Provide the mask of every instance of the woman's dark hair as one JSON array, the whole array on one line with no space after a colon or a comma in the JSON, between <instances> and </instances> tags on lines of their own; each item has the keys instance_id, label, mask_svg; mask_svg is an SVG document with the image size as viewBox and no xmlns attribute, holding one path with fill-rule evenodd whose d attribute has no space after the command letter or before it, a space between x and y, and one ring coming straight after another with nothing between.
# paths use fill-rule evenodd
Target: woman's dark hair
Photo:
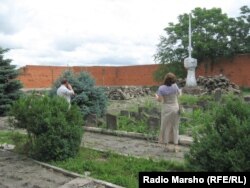
<instances>
[{"instance_id":1,"label":"woman's dark hair","mask_svg":"<svg viewBox=\"0 0 250 188\"><path fill-rule=\"evenodd\" d=\"M176 83L176 78L175 74L171 73L167 73L164 79L164 85L170 86L175 83Z\"/></svg>"},{"instance_id":2,"label":"woman's dark hair","mask_svg":"<svg viewBox=\"0 0 250 188\"><path fill-rule=\"evenodd\" d=\"M68 82L67 79L62 79L61 82L61 84L66 84Z\"/></svg>"}]
</instances>

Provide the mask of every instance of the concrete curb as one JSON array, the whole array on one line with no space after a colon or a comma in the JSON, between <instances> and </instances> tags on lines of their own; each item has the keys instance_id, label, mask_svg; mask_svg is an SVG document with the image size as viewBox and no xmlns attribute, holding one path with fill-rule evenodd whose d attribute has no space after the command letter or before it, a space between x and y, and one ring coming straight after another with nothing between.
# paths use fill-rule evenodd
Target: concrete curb
<instances>
[{"instance_id":1,"label":"concrete curb","mask_svg":"<svg viewBox=\"0 0 250 188\"><path fill-rule=\"evenodd\" d=\"M49 164L34 160L35 159L30 159L32 160L36 163L46 168L51 169L57 172L64 174L66 176L68 176L74 178L83 178L90 181L85 182L88 183L92 181L95 183L100 184L106 188L125 188L108 182L96 179L86 176L76 173L66 170L63 169Z\"/></svg>"},{"instance_id":2,"label":"concrete curb","mask_svg":"<svg viewBox=\"0 0 250 188\"><path fill-rule=\"evenodd\" d=\"M94 127L91 127L83 126L84 131L86 131L96 133L106 134L116 136L120 136L134 138L139 139L150 140L154 142L157 142L158 137L150 135L146 135L142 133L138 133L132 132L121 131L106 129ZM180 135L179 138L179 144L182 145L191 145L193 141L192 137L187 136L183 135Z\"/></svg>"},{"instance_id":3,"label":"concrete curb","mask_svg":"<svg viewBox=\"0 0 250 188\"><path fill-rule=\"evenodd\" d=\"M83 180L80 180L81 182L87 184L93 182L97 184L99 184L105 187L106 188L124 188L124 187L113 184L105 181L96 179L83 175L66 170L63 169L46 163L38 161L21 154L19 154L13 151L13 149L0 149L1 150L6 150L6 151L14 153L20 156L24 156L26 158L43 167L48 169L52 169L54 171L62 174L69 177L76 178L80 178ZM69 188L73 186L70 186L70 182L66 184L64 185L66 186L61 186L61 188Z\"/></svg>"}]
</instances>

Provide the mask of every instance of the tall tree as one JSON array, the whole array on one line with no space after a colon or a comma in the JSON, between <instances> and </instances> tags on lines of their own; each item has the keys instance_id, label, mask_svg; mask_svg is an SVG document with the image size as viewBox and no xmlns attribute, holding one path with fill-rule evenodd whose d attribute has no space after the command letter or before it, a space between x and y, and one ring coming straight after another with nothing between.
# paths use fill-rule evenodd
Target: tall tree
<instances>
[{"instance_id":1,"label":"tall tree","mask_svg":"<svg viewBox=\"0 0 250 188\"><path fill-rule=\"evenodd\" d=\"M5 54L8 50L9 49L4 49L0 47L0 116L5 115L8 111L12 103L20 97L21 93L20 88L22 88L22 85L19 80L16 80L16 79L18 75L18 70L14 69L17 67L15 65L11 65L11 61L13 60L8 59L4 59L4 52Z\"/></svg>"},{"instance_id":2,"label":"tall tree","mask_svg":"<svg viewBox=\"0 0 250 188\"><path fill-rule=\"evenodd\" d=\"M250 9L246 6L241 7L241 8L241 13L239 17L235 18L229 18L227 14L223 14L221 8L204 9L206 8L196 8L191 11L192 19L192 56L198 60L198 63L205 59L209 59L213 65L218 57L225 57L232 56L239 53L249 53L250 51L249 39L250 33L249 34L250 20ZM189 16L187 13L182 15L178 16L178 24L169 23L169 26L164 29L166 32L166 36L161 36L160 42L157 46L157 51L155 55L155 61L161 64L173 64L180 63L175 67L180 67L179 64L183 64L184 59L188 56L188 38ZM156 73L162 74L162 66ZM183 73L183 69L175 71L176 73L181 72Z\"/></svg>"},{"instance_id":3,"label":"tall tree","mask_svg":"<svg viewBox=\"0 0 250 188\"><path fill-rule=\"evenodd\" d=\"M244 6L240 8L241 12L239 17L230 19L230 26L228 29L229 34L230 38L229 49L229 54L250 53L250 8L246 6Z\"/></svg>"}]
</instances>

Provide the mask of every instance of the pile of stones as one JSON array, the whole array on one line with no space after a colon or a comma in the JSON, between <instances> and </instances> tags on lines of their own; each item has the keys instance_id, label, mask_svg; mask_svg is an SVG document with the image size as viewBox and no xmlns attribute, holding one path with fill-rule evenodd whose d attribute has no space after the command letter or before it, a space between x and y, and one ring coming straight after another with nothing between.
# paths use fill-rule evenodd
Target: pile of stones
<instances>
[{"instance_id":1,"label":"pile of stones","mask_svg":"<svg viewBox=\"0 0 250 188\"><path fill-rule=\"evenodd\" d=\"M239 86L231 82L230 81L229 79L222 75L217 75L219 76L207 77L199 76L197 80L197 84L204 87L208 93L213 93L217 90L219 89L224 93L232 92L233 93L238 94L240 93L240 89Z\"/></svg>"},{"instance_id":2,"label":"pile of stones","mask_svg":"<svg viewBox=\"0 0 250 188\"><path fill-rule=\"evenodd\" d=\"M114 100L126 100L139 97L150 95L152 95L150 88L137 86L122 86L118 87L107 87L106 89L106 93L109 99Z\"/></svg>"},{"instance_id":3,"label":"pile of stones","mask_svg":"<svg viewBox=\"0 0 250 188\"><path fill-rule=\"evenodd\" d=\"M221 90L222 93L233 93L238 94L240 93L240 89L239 86L233 83L226 77L222 75L218 75L214 76L207 76L209 77L199 76L197 79L197 84L200 90L201 87L203 89L202 93L206 93L210 94L216 92L217 90ZM183 87L185 86L185 80L181 79L178 79L177 82L178 86L182 88Z\"/></svg>"},{"instance_id":4,"label":"pile of stones","mask_svg":"<svg viewBox=\"0 0 250 188\"><path fill-rule=\"evenodd\" d=\"M231 93L240 94L240 90L239 86L233 83L226 77L222 75L218 75L216 76L209 76L207 77L203 76L199 76L197 79L197 85L199 85L195 88L191 88L192 92L190 93L199 95L204 94L213 94L219 90L220 90L221 93ZM110 100L125 100L146 96L153 96L153 92L149 87L135 86L119 86L115 87L107 87L105 88L106 92L107 95ZM185 79L179 79L177 80L177 84L181 89L182 87L184 92L184 89L186 93L189 93L189 88L185 87L186 82Z\"/></svg>"}]
</instances>

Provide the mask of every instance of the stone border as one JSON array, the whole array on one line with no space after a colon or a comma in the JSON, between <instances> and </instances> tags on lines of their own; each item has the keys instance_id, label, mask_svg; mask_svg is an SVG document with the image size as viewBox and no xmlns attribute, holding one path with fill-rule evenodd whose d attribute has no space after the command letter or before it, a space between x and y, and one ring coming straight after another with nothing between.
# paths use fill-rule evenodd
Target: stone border
<instances>
[{"instance_id":1,"label":"stone border","mask_svg":"<svg viewBox=\"0 0 250 188\"><path fill-rule=\"evenodd\" d=\"M86 176L76 173L66 170L63 169L49 164L34 160L35 159L31 159L31 160L40 165L43 167L50 169L54 170L53 171L61 173L65 175L66 176L68 176L74 178L83 178L87 180L92 181L95 183L100 184L104 186L106 187L104 188L125 188L105 181L96 179ZM87 183L89 183L88 181Z\"/></svg>"},{"instance_id":2,"label":"stone border","mask_svg":"<svg viewBox=\"0 0 250 188\"><path fill-rule=\"evenodd\" d=\"M84 131L86 131L91 132L104 134L116 136L120 136L134 138L139 139L150 140L156 142L157 142L157 137L143 134L144 133L139 133L131 132L121 131L106 129L94 127L91 127L83 126ZM193 141L192 137L187 136L183 135L180 135L179 138L179 144L182 145L191 145Z\"/></svg>"},{"instance_id":3,"label":"stone border","mask_svg":"<svg viewBox=\"0 0 250 188\"><path fill-rule=\"evenodd\" d=\"M47 163L41 162L28 157L24 155L25 157L26 158L45 168L50 169L51 169L56 172L61 173L66 176L74 178L82 178L82 180L87 180L82 183L88 184L92 182L101 185L106 187L104 188L124 188L124 187L107 182L102 180L96 179L83 175L73 172L51 165ZM4 150L15 153L16 154L22 156L22 154L16 153L12 150L15 148L4 148L0 150ZM13 145L12 145L10 146L15 146ZM63 187L62 185L61 187Z\"/></svg>"}]
</instances>

